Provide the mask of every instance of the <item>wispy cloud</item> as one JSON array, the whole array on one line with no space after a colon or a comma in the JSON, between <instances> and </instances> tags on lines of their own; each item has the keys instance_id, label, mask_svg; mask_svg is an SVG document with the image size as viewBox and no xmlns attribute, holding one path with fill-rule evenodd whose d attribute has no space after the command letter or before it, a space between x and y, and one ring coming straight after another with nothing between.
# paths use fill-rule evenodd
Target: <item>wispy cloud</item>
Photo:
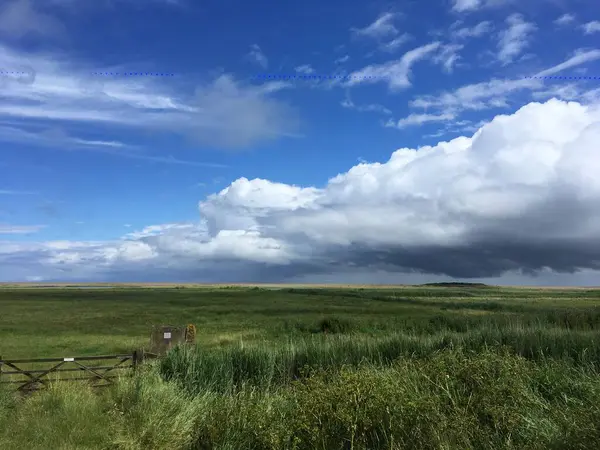
<instances>
[{"instance_id":1,"label":"wispy cloud","mask_svg":"<svg viewBox=\"0 0 600 450\"><path fill-rule=\"evenodd\" d=\"M126 234L124 237L126 239L138 239L147 237L156 236L162 234L166 231L171 230L189 230L197 227L193 224L187 223L172 223L170 224L154 225L146 227L141 230Z\"/></svg>"},{"instance_id":2,"label":"wispy cloud","mask_svg":"<svg viewBox=\"0 0 600 450\"><path fill-rule=\"evenodd\" d=\"M526 22L521 14L516 13L509 16L506 20L508 28L500 33L498 45L498 59L504 66L510 63L529 45L531 34L538 28L532 23Z\"/></svg>"},{"instance_id":3,"label":"wispy cloud","mask_svg":"<svg viewBox=\"0 0 600 450\"><path fill-rule=\"evenodd\" d=\"M354 86L359 84L374 83L387 83L390 90L395 91L412 86L409 77L413 65L419 61L431 56L440 46L440 42L434 42L429 44L416 48L404 54L401 59L377 65L370 65L352 73L350 76L350 80L346 82L345 86Z\"/></svg>"},{"instance_id":4,"label":"wispy cloud","mask_svg":"<svg viewBox=\"0 0 600 450\"><path fill-rule=\"evenodd\" d=\"M542 90L538 91L532 93L532 98L537 101L545 101L554 98L567 101L581 101L582 96L586 94L581 87L575 83L568 83L564 84L557 84L551 85Z\"/></svg>"},{"instance_id":5,"label":"wispy cloud","mask_svg":"<svg viewBox=\"0 0 600 450\"><path fill-rule=\"evenodd\" d=\"M444 72L448 73L452 73L454 69L460 58L459 51L463 49L465 45L457 44L450 44L441 46L441 51L432 58L434 62L442 65Z\"/></svg>"},{"instance_id":6,"label":"wispy cloud","mask_svg":"<svg viewBox=\"0 0 600 450\"><path fill-rule=\"evenodd\" d=\"M31 35L35 35L47 38L63 37L64 32L64 28L60 21L48 13L39 10L38 6L31 0L15 0L5 3L0 9L0 34L9 39L19 39Z\"/></svg>"},{"instance_id":7,"label":"wispy cloud","mask_svg":"<svg viewBox=\"0 0 600 450\"><path fill-rule=\"evenodd\" d=\"M585 34L590 34L599 33L600 31L600 21L592 21L582 25Z\"/></svg>"},{"instance_id":8,"label":"wispy cloud","mask_svg":"<svg viewBox=\"0 0 600 450\"><path fill-rule=\"evenodd\" d=\"M483 110L493 108L505 108L508 104L509 97L518 92L529 92L542 91L545 85L541 78L520 78L509 80L493 79L489 81L466 85L449 92L444 92L436 96L427 95L418 97L410 102L411 107L427 110L432 108L436 115L451 113L457 115L464 111L473 110ZM536 77L548 76L592 61L600 59L600 50L579 50L569 59L557 65L533 74ZM426 111L430 114L434 113Z\"/></svg>"},{"instance_id":9,"label":"wispy cloud","mask_svg":"<svg viewBox=\"0 0 600 450\"><path fill-rule=\"evenodd\" d=\"M107 124L116 127L161 133L175 133L186 136L196 141L220 147L241 148L259 141L284 136L296 136L296 111L282 101L276 99L273 95L291 85L280 82L268 82L258 86L237 81L232 75L223 74L198 86L193 94L187 93L187 87L172 79L168 84L161 79L146 77L125 78L92 76L90 65L70 60L60 54L31 54L18 52L0 44L0 67L12 67L25 64L38 69L33 85L14 83L4 86L0 96L0 120L23 121L29 123L52 123L67 127L80 122L90 125ZM114 72L110 67L102 72Z\"/></svg>"},{"instance_id":10,"label":"wispy cloud","mask_svg":"<svg viewBox=\"0 0 600 450\"><path fill-rule=\"evenodd\" d=\"M559 64L547 69L543 70L539 72L534 75L539 77L552 75L573 67L576 67L582 64L589 62L595 61L600 59L600 50L595 49L593 50L576 50L571 58Z\"/></svg>"},{"instance_id":11,"label":"wispy cloud","mask_svg":"<svg viewBox=\"0 0 600 450\"><path fill-rule=\"evenodd\" d=\"M448 121L441 121L444 125L434 133L423 135L427 138L439 138L443 136L447 138L449 134L459 134L463 136L468 133L474 133L490 122L486 120L475 121L467 120L450 120Z\"/></svg>"},{"instance_id":12,"label":"wispy cloud","mask_svg":"<svg viewBox=\"0 0 600 450\"><path fill-rule=\"evenodd\" d=\"M399 32L393 23L397 16L397 14L388 12L379 16L374 22L363 28L352 28L351 31L355 36L379 39L399 34Z\"/></svg>"},{"instance_id":13,"label":"wispy cloud","mask_svg":"<svg viewBox=\"0 0 600 450\"><path fill-rule=\"evenodd\" d=\"M451 32L451 36L456 39L464 39L472 37L480 37L492 31L493 27L491 21L483 21L472 27L463 27L455 29Z\"/></svg>"},{"instance_id":14,"label":"wispy cloud","mask_svg":"<svg viewBox=\"0 0 600 450\"><path fill-rule=\"evenodd\" d=\"M246 56L247 59L266 69L268 66L268 59L261 49L257 44L252 44L249 52Z\"/></svg>"},{"instance_id":15,"label":"wispy cloud","mask_svg":"<svg viewBox=\"0 0 600 450\"><path fill-rule=\"evenodd\" d=\"M223 168L228 167L228 166L221 164L187 160L183 160L170 156L157 156L141 154L119 152L103 150L98 152L109 154L116 156L144 161L167 164L200 167Z\"/></svg>"},{"instance_id":16,"label":"wispy cloud","mask_svg":"<svg viewBox=\"0 0 600 450\"><path fill-rule=\"evenodd\" d=\"M19 225L0 224L0 234L33 234L38 232L42 229L46 227L45 225L23 225L17 226Z\"/></svg>"},{"instance_id":17,"label":"wispy cloud","mask_svg":"<svg viewBox=\"0 0 600 450\"><path fill-rule=\"evenodd\" d=\"M391 119L384 125L389 128L394 128L403 129L411 126L415 126L422 125L427 123L436 122L443 122L455 119L456 118L456 114L450 111L439 114L411 114L408 116L397 121Z\"/></svg>"},{"instance_id":18,"label":"wispy cloud","mask_svg":"<svg viewBox=\"0 0 600 450\"><path fill-rule=\"evenodd\" d=\"M75 150L106 154L117 157L157 163L201 167L224 168L228 166L220 164L205 162L179 159L172 156L163 156L151 155L139 152L139 148L135 146L116 141L109 141L89 140L73 137L59 129L51 129L36 133L17 127L12 127L0 126L0 141L30 144L64 150ZM5 191L7 193L14 191Z\"/></svg>"},{"instance_id":19,"label":"wispy cloud","mask_svg":"<svg viewBox=\"0 0 600 450\"><path fill-rule=\"evenodd\" d=\"M383 43L379 46L380 50L387 52L395 52L406 43L412 40L414 38L408 33L403 33L403 34L395 38L388 42Z\"/></svg>"},{"instance_id":20,"label":"wispy cloud","mask_svg":"<svg viewBox=\"0 0 600 450\"><path fill-rule=\"evenodd\" d=\"M315 73L315 71L309 64L305 64L296 67L295 70L297 73L306 74L311 74Z\"/></svg>"},{"instance_id":21,"label":"wispy cloud","mask_svg":"<svg viewBox=\"0 0 600 450\"><path fill-rule=\"evenodd\" d=\"M40 193L33 191L9 190L5 189L0 189L0 195L36 195Z\"/></svg>"},{"instance_id":22,"label":"wispy cloud","mask_svg":"<svg viewBox=\"0 0 600 450\"><path fill-rule=\"evenodd\" d=\"M516 0L452 0L452 10L459 13L466 12L470 12L478 10L484 8L488 8L499 7L507 5L514 2Z\"/></svg>"},{"instance_id":23,"label":"wispy cloud","mask_svg":"<svg viewBox=\"0 0 600 450\"><path fill-rule=\"evenodd\" d=\"M349 96L348 96L341 102L341 106L347 109L351 109L360 112L372 112L388 115L392 114L390 110L382 105L378 104L357 105L351 100Z\"/></svg>"},{"instance_id":24,"label":"wispy cloud","mask_svg":"<svg viewBox=\"0 0 600 450\"><path fill-rule=\"evenodd\" d=\"M466 11L475 10L479 8L483 2L480 0L453 0L453 5L452 9L455 11L460 12Z\"/></svg>"},{"instance_id":25,"label":"wispy cloud","mask_svg":"<svg viewBox=\"0 0 600 450\"><path fill-rule=\"evenodd\" d=\"M554 20L554 24L558 26L564 26L572 23L575 21L575 17L573 14L567 13L566 13Z\"/></svg>"},{"instance_id":26,"label":"wispy cloud","mask_svg":"<svg viewBox=\"0 0 600 450\"><path fill-rule=\"evenodd\" d=\"M33 0L37 3L42 3L60 10L66 13L79 14L101 8L108 9L113 9L126 7L141 8L147 8L150 6L163 6L177 8L184 8L190 4L190 0Z\"/></svg>"}]
</instances>

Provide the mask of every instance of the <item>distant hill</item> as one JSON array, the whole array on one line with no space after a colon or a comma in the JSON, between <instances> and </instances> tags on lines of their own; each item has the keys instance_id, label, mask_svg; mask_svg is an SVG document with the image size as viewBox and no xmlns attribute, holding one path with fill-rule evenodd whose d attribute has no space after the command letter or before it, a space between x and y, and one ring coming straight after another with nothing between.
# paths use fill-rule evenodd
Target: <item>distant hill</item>
<instances>
[{"instance_id":1,"label":"distant hill","mask_svg":"<svg viewBox=\"0 0 600 450\"><path fill-rule=\"evenodd\" d=\"M437 283L427 283L420 285L422 286L439 287L467 287L465 288L472 287L492 287L488 285L483 283L478 283L456 282L439 282Z\"/></svg>"}]
</instances>

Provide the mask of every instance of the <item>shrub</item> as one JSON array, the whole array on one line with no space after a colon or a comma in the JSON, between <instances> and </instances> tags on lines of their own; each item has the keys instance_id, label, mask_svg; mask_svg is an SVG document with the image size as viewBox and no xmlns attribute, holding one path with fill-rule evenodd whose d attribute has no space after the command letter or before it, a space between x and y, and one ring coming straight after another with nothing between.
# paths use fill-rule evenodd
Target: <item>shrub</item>
<instances>
[{"instance_id":1,"label":"shrub","mask_svg":"<svg viewBox=\"0 0 600 450\"><path fill-rule=\"evenodd\" d=\"M333 333L331 334L340 333L347 333L353 330L353 324L349 320L332 317L327 317L320 320L318 324L318 328L320 332L325 333Z\"/></svg>"}]
</instances>

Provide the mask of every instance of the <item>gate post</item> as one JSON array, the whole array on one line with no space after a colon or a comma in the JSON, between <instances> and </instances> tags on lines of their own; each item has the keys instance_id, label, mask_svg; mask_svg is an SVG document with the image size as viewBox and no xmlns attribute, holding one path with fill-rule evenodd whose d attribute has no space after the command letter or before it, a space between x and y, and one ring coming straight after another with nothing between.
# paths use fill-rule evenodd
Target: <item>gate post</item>
<instances>
[{"instance_id":1,"label":"gate post","mask_svg":"<svg viewBox=\"0 0 600 450\"><path fill-rule=\"evenodd\" d=\"M143 361L143 350L134 350L132 357L132 363L134 371L137 371L140 365Z\"/></svg>"}]
</instances>

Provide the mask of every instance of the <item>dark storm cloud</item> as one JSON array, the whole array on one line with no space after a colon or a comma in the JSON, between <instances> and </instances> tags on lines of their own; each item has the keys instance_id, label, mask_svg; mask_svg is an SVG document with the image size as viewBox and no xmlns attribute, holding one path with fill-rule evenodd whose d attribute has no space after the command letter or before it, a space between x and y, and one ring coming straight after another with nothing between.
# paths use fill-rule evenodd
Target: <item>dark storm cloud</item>
<instances>
[{"instance_id":1,"label":"dark storm cloud","mask_svg":"<svg viewBox=\"0 0 600 450\"><path fill-rule=\"evenodd\" d=\"M562 273L587 282L600 273L600 164L597 151L600 140L600 108L553 100L543 104L529 104L511 116L498 117L470 138L464 137L430 147L397 150L385 163L362 163L329 180L323 188L294 186L262 179L241 178L199 203L200 221L194 224L167 224L150 226L116 241L40 243L33 250L17 245L0 244L0 267L23 273L28 266L33 275L63 276L110 281L246 282L273 282L323 280L339 282L423 279L423 273L438 278L524 280L538 275L546 282L554 277L568 283Z\"/></svg>"}]
</instances>

